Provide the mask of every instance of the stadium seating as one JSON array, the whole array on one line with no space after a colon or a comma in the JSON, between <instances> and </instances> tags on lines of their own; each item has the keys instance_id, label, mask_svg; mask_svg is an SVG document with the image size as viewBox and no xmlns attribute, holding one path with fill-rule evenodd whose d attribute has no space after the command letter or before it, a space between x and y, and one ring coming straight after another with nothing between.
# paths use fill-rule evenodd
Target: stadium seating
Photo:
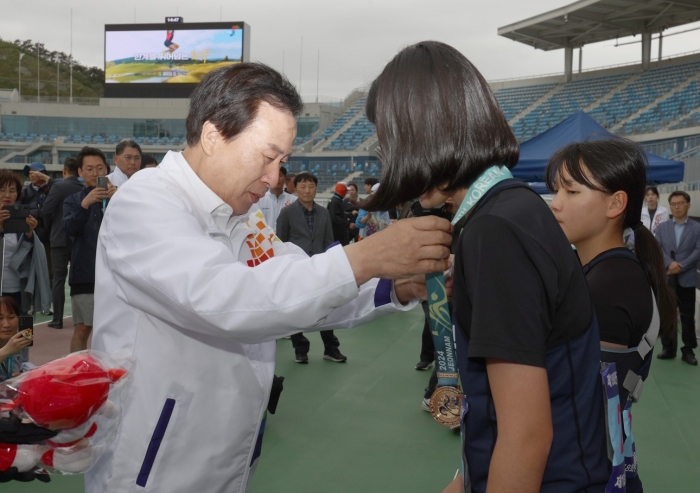
<instances>
[{"instance_id":1,"label":"stadium seating","mask_svg":"<svg viewBox=\"0 0 700 493\"><path fill-rule=\"evenodd\" d=\"M620 75L575 81L567 84L561 89L513 125L513 129L519 140L524 140L536 135L550 128L569 116L573 113L589 106L631 76L629 74ZM499 98L498 91L495 96Z\"/></svg>"},{"instance_id":2,"label":"stadium seating","mask_svg":"<svg viewBox=\"0 0 700 493\"><path fill-rule=\"evenodd\" d=\"M556 84L545 84L543 85L537 85L520 87L516 87L498 90L494 93L507 119L511 120L520 113L536 101L541 98L556 86Z\"/></svg>"},{"instance_id":3,"label":"stadium seating","mask_svg":"<svg viewBox=\"0 0 700 493\"><path fill-rule=\"evenodd\" d=\"M375 133L375 127L366 117L364 114L354 122L325 148L325 150L355 150L363 142Z\"/></svg>"},{"instance_id":4,"label":"stadium seating","mask_svg":"<svg viewBox=\"0 0 700 493\"><path fill-rule=\"evenodd\" d=\"M647 106L690 77L697 74L700 69L700 62L653 69L644 73L635 81L613 96L609 101L590 112L590 116L607 128L611 128L643 108ZM638 122L641 127L634 125L623 129L622 133L638 133L637 128L644 127L651 120ZM681 117L680 105L676 111L664 111L668 121ZM694 104L696 108L700 102L700 94L696 90L695 94L690 94L689 104Z\"/></svg>"},{"instance_id":5,"label":"stadium seating","mask_svg":"<svg viewBox=\"0 0 700 493\"><path fill-rule=\"evenodd\" d=\"M326 128L321 137L323 139L327 139L339 130L362 110L364 109L366 102L366 98L363 97L354 102L351 106L336 119L330 126Z\"/></svg>"}]
</instances>

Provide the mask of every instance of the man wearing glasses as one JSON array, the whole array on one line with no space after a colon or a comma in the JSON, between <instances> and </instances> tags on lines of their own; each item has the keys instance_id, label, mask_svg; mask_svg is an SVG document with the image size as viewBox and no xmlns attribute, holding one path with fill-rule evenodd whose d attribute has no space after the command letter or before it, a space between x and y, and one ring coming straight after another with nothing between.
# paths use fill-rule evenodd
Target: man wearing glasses
<instances>
[{"instance_id":1,"label":"man wearing glasses","mask_svg":"<svg viewBox=\"0 0 700 493\"><path fill-rule=\"evenodd\" d=\"M122 140L116 147L114 159L115 167L114 171L108 175L111 184L117 187L122 185L135 173L140 170L142 155L141 147L134 140Z\"/></svg>"},{"instance_id":2,"label":"man wearing glasses","mask_svg":"<svg viewBox=\"0 0 700 493\"><path fill-rule=\"evenodd\" d=\"M660 244L663 251L668 280L675 291L681 316L683 345L681 349L682 361L694 366L698 364L693 349L697 347L694 322L697 279L697 265L700 258L700 224L688 217L690 205L690 195L680 190L670 193L669 199L672 221L665 221L658 225L655 235ZM659 359L672 359L676 357L678 335L674 334L672 338L662 338L663 349L658 356Z\"/></svg>"}]
</instances>

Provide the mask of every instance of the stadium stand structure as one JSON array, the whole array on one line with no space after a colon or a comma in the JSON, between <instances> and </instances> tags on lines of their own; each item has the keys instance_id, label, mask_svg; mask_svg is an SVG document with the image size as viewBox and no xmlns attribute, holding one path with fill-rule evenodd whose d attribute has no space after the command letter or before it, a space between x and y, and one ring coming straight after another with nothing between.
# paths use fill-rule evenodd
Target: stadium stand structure
<instances>
[{"instance_id":1,"label":"stadium stand structure","mask_svg":"<svg viewBox=\"0 0 700 493\"><path fill-rule=\"evenodd\" d=\"M640 140L649 151L669 158L699 146L700 137L700 53L656 62L645 72L639 64L591 71L573 75L573 81L566 83L561 75L491 83L494 92L520 143L542 133L577 111L582 110L612 132ZM96 115L108 110L117 116L107 116L99 129L82 122L83 133L16 132L19 118L3 107L0 134L0 166L19 170L26 163L37 160L53 166L50 171L58 172L62 161L68 155L75 154L84 144L101 148L110 160L116 144L124 138L133 138L142 145L144 152L162 156L167 150L184 148L183 128L177 126L177 115L186 114L186 106L163 110L154 105L154 108L138 108L144 116L133 117L135 110L118 108L73 109L78 120L83 112L89 112L94 121ZM365 114L366 94L354 92L348 97L345 110L338 109L335 118L330 118L313 133L297 139L289 171L309 170L319 177L319 193L330 193L336 182L353 180L360 184L368 177L381 177L381 165L375 154L377 139L374 127ZM34 115L50 111L48 103L45 108L28 113L26 129L51 130L60 124ZM128 128L157 128L148 136L128 135ZM120 120L122 113L133 118L126 124ZM15 117L14 129L10 124Z\"/></svg>"}]
</instances>

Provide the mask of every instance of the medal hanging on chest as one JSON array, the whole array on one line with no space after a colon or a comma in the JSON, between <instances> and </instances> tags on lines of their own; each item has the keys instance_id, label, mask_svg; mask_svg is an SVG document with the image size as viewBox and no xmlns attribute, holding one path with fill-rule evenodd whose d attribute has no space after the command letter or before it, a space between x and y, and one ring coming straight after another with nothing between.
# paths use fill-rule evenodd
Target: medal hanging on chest
<instances>
[{"instance_id":1,"label":"medal hanging on chest","mask_svg":"<svg viewBox=\"0 0 700 493\"><path fill-rule=\"evenodd\" d=\"M438 272L426 275L426 285L428 297L430 326L436 353L436 368L438 380L438 385L430 400L430 410L433 417L440 424L452 428L460 425L464 397L459 385L459 376L456 359L453 328L448 302L443 272ZM493 166L485 171L470 187L452 221L453 225L461 220L493 186L502 181L513 178L507 167Z\"/></svg>"}]
</instances>

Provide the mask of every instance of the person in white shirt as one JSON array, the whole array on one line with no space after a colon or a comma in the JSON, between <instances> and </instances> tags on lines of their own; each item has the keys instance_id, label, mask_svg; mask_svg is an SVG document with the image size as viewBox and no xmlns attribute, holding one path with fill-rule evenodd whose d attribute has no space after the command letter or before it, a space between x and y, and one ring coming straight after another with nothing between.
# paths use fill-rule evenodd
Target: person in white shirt
<instances>
[{"instance_id":1,"label":"person in white shirt","mask_svg":"<svg viewBox=\"0 0 700 493\"><path fill-rule=\"evenodd\" d=\"M114 171L107 176L111 184L117 187L121 186L141 168L142 152L139 144L132 140L123 140L116 146L114 160L115 167Z\"/></svg>"},{"instance_id":2,"label":"person in white shirt","mask_svg":"<svg viewBox=\"0 0 700 493\"><path fill-rule=\"evenodd\" d=\"M641 219L642 224L654 234L659 224L669 219L669 210L658 204L659 194L658 189L652 185L646 188L645 199L645 206L642 208Z\"/></svg>"},{"instance_id":3,"label":"person in white shirt","mask_svg":"<svg viewBox=\"0 0 700 493\"><path fill-rule=\"evenodd\" d=\"M265 222L274 230L281 210L295 202L297 198L296 196L288 193L283 190L286 182L287 170L283 165L279 172L279 179L275 186L271 187L265 195L260 200L257 204L265 217Z\"/></svg>"},{"instance_id":4,"label":"person in white shirt","mask_svg":"<svg viewBox=\"0 0 700 493\"><path fill-rule=\"evenodd\" d=\"M450 223L436 217L406 219L362 242L308 257L298 246L278 240L256 204L279 179L279 170L290 155L303 102L290 81L263 64L241 63L209 72L192 93L187 121L187 149L168 153L157 168L140 171L112 199L101 225L97 252L93 349L128 356L133 362L132 382L125 396L122 420L114 441L86 476L86 493L134 491L232 493L245 492L259 455L275 361L275 339L298 332L353 327L389 314L414 308L417 296L425 297L424 274L449 269Z\"/></svg>"}]
</instances>

